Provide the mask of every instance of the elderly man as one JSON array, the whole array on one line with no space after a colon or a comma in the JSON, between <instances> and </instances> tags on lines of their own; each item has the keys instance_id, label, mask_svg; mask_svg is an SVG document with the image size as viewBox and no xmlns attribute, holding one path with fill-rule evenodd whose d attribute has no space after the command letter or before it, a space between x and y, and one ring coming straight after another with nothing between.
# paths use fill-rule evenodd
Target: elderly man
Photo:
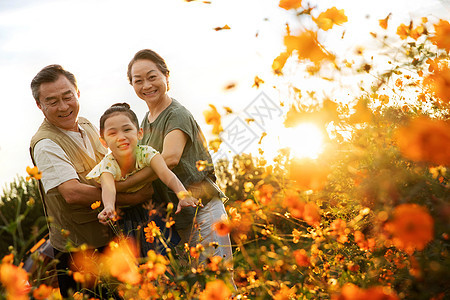
<instances>
[{"instance_id":1,"label":"elderly man","mask_svg":"<svg viewBox=\"0 0 450 300\"><path fill-rule=\"evenodd\" d=\"M86 119L78 117L80 92L74 75L58 65L49 65L41 70L32 80L31 85L32 93L38 107L46 117L31 141L30 152L33 162L42 172L42 177L39 184L45 212L48 218L50 241L54 249L55 257L60 261L57 266L58 271L58 280L62 296L67 298L69 289L76 290L76 284L72 277L59 270L69 269L72 256L70 251L71 247L78 247L85 244L89 247L101 250L105 247L113 236L110 228L99 223L97 216L97 211L91 209L90 205L97 201L101 201L101 190L85 178L86 174L101 160L106 153L106 149L101 145L96 128ZM136 193L124 194L118 194L117 201L118 205L131 205L140 203L151 198L153 188L149 185Z\"/></svg>"}]
</instances>

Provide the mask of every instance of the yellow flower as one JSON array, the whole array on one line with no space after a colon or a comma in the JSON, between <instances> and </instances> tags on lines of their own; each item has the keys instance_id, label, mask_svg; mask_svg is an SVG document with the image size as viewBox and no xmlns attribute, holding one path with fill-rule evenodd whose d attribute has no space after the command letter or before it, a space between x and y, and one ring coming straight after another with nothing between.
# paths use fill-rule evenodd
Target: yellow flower
<instances>
[{"instance_id":1,"label":"yellow flower","mask_svg":"<svg viewBox=\"0 0 450 300\"><path fill-rule=\"evenodd\" d=\"M344 9L339 10L335 7L333 7L322 13L316 18L313 18L314 22L318 25L319 28L326 31L330 29L335 25L341 25L346 22L348 21L348 19L344 12Z\"/></svg>"},{"instance_id":2,"label":"yellow flower","mask_svg":"<svg viewBox=\"0 0 450 300\"><path fill-rule=\"evenodd\" d=\"M101 201L97 201L91 204L91 209L95 210L96 209L100 207L101 203Z\"/></svg>"}]
</instances>

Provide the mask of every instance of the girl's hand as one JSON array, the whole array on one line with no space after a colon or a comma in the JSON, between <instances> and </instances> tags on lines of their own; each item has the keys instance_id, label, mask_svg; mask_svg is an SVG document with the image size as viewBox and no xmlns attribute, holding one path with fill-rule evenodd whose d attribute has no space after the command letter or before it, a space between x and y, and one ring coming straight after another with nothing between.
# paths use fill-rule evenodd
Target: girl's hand
<instances>
[{"instance_id":1,"label":"girl's hand","mask_svg":"<svg viewBox=\"0 0 450 300\"><path fill-rule=\"evenodd\" d=\"M199 200L191 196L187 195L183 197L178 198L180 199L179 200L176 212L174 213L177 214L181 211L182 208L190 206L191 207L196 207L197 205L203 206Z\"/></svg>"},{"instance_id":2,"label":"girl's hand","mask_svg":"<svg viewBox=\"0 0 450 300\"><path fill-rule=\"evenodd\" d=\"M98 216L99 222L102 224L107 225L109 221L115 221L116 219L116 212L114 207L110 206L106 207L98 214Z\"/></svg>"}]
</instances>

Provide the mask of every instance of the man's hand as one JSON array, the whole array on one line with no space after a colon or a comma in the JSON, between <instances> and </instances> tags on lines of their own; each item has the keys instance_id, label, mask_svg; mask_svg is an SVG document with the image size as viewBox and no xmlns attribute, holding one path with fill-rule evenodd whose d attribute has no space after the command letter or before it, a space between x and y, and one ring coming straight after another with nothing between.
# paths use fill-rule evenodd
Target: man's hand
<instances>
[{"instance_id":1,"label":"man's hand","mask_svg":"<svg viewBox=\"0 0 450 300\"><path fill-rule=\"evenodd\" d=\"M187 207L195 207L198 205L202 207L203 207L202 203L197 199L191 196L185 196L181 198L180 197L178 204L175 214L178 214L180 212L182 208Z\"/></svg>"}]
</instances>

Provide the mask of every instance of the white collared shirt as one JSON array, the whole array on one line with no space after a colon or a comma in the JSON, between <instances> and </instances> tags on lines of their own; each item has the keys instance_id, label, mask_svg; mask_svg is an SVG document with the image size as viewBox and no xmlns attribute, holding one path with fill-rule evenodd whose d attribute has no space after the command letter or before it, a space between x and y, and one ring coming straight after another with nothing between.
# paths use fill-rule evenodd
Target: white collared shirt
<instances>
[{"instance_id":1,"label":"white collared shirt","mask_svg":"<svg viewBox=\"0 0 450 300\"><path fill-rule=\"evenodd\" d=\"M73 165L70 161L68 156L61 147L50 139L42 139L35 145L34 154L35 162L38 168L42 172L42 176L41 180L46 193L50 190L71 179L79 179L78 175ZM69 131L58 128L63 133L70 137L73 141L83 149L89 156L95 160L95 153L89 138L84 130L79 125L79 132Z\"/></svg>"}]
</instances>

